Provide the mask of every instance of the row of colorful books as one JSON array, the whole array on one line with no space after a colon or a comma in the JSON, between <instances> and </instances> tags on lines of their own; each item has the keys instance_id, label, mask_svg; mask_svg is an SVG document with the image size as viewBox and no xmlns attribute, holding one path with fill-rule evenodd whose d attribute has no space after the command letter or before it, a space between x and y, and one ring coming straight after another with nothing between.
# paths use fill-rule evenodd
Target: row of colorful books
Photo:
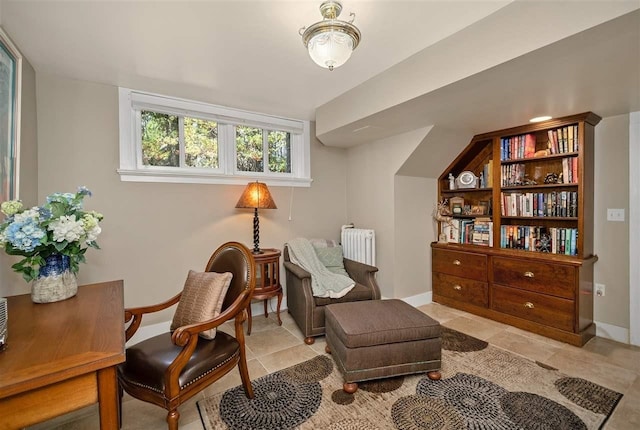
<instances>
[{"instance_id":1,"label":"row of colorful books","mask_svg":"<svg viewBox=\"0 0 640 430\"><path fill-rule=\"evenodd\" d=\"M523 185L525 176L525 164L510 164L506 165L501 165L501 187L516 186Z\"/></svg>"},{"instance_id":2,"label":"row of colorful books","mask_svg":"<svg viewBox=\"0 0 640 430\"><path fill-rule=\"evenodd\" d=\"M443 231L449 243L475 244L481 246L493 246L493 223L489 217L480 217L473 219L461 219L453 218L450 223L443 224Z\"/></svg>"},{"instance_id":3,"label":"row of colorful books","mask_svg":"<svg viewBox=\"0 0 640 430\"><path fill-rule=\"evenodd\" d=\"M538 226L506 225L501 226L500 247L507 249L517 249L529 251L553 253L554 254L577 255L577 244L578 232L576 228L549 228Z\"/></svg>"},{"instance_id":4,"label":"row of colorful books","mask_svg":"<svg viewBox=\"0 0 640 430\"><path fill-rule=\"evenodd\" d=\"M579 148L578 129L578 125L571 125L548 131L548 147L550 154L557 154L578 152Z\"/></svg>"},{"instance_id":5,"label":"row of colorful books","mask_svg":"<svg viewBox=\"0 0 640 430\"><path fill-rule=\"evenodd\" d=\"M504 161L526 158L533 158L536 151L536 138L534 134L529 133L529 134L520 135L509 137L501 138L501 160Z\"/></svg>"},{"instance_id":6,"label":"row of colorful books","mask_svg":"<svg viewBox=\"0 0 640 430\"><path fill-rule=\"evenodd\" d=\"M579 179L578 174L578 157L570 157L568 158L562 158L562 183L577 183Z\"/></svg>"},{"instance_id":7,"label":"row of colorful books","mask_svg":"<svg viewBox=\"0 0 640 430\"><path fill-rule=\"evenodd\" d=\"M501 138L501 160L505 161L529 158L535 157L536 151L536 136L532 133L525 134ZM578 125L570 125L547 131L547 147L549 155L578 152L579 146Z\"/></svg>"},{"instance_id":8,"label":"row of colorful books","mask_svg":"<svg viewBox=\"0 0 640 430\"><path fill-rule=\"evenodd\" d=\"M517 192L507 193L501 193L501 216L507 216L532 217L578 217L578 193L575 191L554 191L546 193L521 193Z\"/></svg>"}]
</instances>

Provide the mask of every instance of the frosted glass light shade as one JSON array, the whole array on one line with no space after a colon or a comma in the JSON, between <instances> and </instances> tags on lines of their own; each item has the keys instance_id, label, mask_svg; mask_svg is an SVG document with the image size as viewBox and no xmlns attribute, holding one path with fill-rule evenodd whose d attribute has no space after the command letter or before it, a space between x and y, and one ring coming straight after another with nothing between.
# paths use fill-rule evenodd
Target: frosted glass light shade
<instances>
[{"instance_id":1,"label":"frosted glass light shade","mask_svg":"<svg viewBox=\"0 0 640 430\"><path fill-rule=\"evenodd\" d=\"M354 48L354 43L353 38L349 35L339 31L333 30L317 34L311 38L308 44L308 48L309 54L313 61L320 66L331 70L344 64L350 57Z\"/></svg>"},{"instance_id":2,"label":"frosted glass light shade","mask_svg":"<svg viewBox=\"0 0 640 430\"><path fill-rule=\"evenodd\" d=\"M343 65L350 57L353 51L358 46L361 36L359 29L352 24L355 14L351 14L352 20L348 22L337 19L340 14L342 7L339 2L332 0L324 1L319 7L324 19L311 25L308 28L302 27L299 32L302 37L303 44L307 47L309 55L316 64L331 71L336 67Z\"/></svg>"}]
</instances>

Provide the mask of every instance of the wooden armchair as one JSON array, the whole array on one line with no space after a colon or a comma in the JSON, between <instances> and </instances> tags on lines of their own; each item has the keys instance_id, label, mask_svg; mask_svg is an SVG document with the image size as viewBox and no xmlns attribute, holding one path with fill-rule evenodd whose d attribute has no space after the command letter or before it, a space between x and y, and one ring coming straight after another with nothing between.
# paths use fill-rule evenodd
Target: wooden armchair
<instances>
[{"instance_id":1,"label":"wooden armchair","mask_svg":"<svg viewBox=\"0 0 640 430\"><path fill-rule=\"evenodd\" d=\"M126 361L117 368L121 397L123 389L133 397L155 404L167 410L167 421L169 430L177 430L179 418L178 406L223 376L238 365L244 390L248 398L253 398L253 392L247 368L243 324L247 317L246 309L250 302L255 285L255 266L250 250L240 243L228 242L219 247L210 258L205 271L218 273L231 272L233 276L222 305L221 313L215 318L193 324L181 326L173 331L150 338L126 349ZM126 340L130 339L139 327L144 314L160 311L180 302L182 292L167 301L156 305L125 310L125 322L131 322L126 331ZM212 341L203 338L199 335L231 319L235 320L235 337L218 330Z\"/></svg>"},{"instance_id":2,"label":"wooden armchair","mask_svg":"<svg viewBox=\"0 0 640 430\"><path fill-rule=\"evenodd\" d=\"M289 313L294 319L305 337L304 342L309 345L314 344L316 336L325 335L325 308L327 304L349 302L365 300L376 300L382 297L375 276L379 268L348 259L343 259L344 267L349 277L355 281L356 285L351 291L341 298L321 298L313 296L311 281L311 274L299 266L290 261L288 248L286 245L283 252L284 264L286 273L287 303Z\"/></svg>"}]
</instances>

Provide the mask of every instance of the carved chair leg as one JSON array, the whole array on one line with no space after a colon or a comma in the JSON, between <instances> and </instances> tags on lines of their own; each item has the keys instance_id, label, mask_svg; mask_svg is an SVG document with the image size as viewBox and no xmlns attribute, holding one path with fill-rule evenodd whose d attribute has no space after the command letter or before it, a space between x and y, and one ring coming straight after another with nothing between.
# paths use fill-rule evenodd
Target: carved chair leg
<instances>
[{"instance_id":1,"label":"carved chair leg","mask_svg":"<svg viewBox=\"0 0 640 430\"><path fill-rule=\"evenodd\" d=\"M242 382L244 391L247 398L252 399L254 398L254 394L253 390L248 371L248 367L245 358L241 356L238 364L239 368L240 375Z\"/></svg>"},{"instance_id":2,"label":"carved chair leg","mask_svg":"<svg viewBox=\"0 0 640 430\"><path fill-rule=\"evenodd\" d=\"M304 343L308 345L311 345L315 343L315 338L313 337L307 337L304 339Z\"/></svg>"},{"instance_id":3,"label":"carved chair leg","mask_svg":"<svg viewBox=\"0 0 640 430\"><path fill-rule=\"evenodd\" d=\"M167 416L167 421L169 430L178 430L178 423L180 415L177 409L175 410L170 410Z\"/></svg>"}]
</instances>

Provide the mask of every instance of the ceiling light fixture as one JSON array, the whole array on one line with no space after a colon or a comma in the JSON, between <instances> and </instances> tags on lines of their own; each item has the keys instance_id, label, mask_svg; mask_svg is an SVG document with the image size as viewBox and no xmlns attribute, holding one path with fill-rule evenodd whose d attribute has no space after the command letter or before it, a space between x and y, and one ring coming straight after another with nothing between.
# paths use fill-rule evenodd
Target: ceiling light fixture
<instances>
[{"instance_id":1,"label":"ceiling light fixture","mask_svg":"<svg viewBox=\"0 0 640 430\"><path fill-rule=\"evenodd\" d=\"M529 122L533 123L545 121L552 119L552 117L550 116L538 116L540 117L535 117L530 119Z\"/></svg>"},{"instance_id":2,"label":"ceiling light fixture","mask_svg":"<svg viewBox=\"0 0 640 430\"><path fill-rule=\"evenodd\" d=\"M353 51L358 46L361 36L359 29L352 23L355 18L355 13L350 14L351 19L349 22L336 19L342 11L342 4L336 1L325 1L320 6L320 11L324 20L315 23L307 28L303 27L299 32L312 60L321 67L327 68L331 71L335 68L344 64L350 57Z\"/></svg>"}]
</instances>

